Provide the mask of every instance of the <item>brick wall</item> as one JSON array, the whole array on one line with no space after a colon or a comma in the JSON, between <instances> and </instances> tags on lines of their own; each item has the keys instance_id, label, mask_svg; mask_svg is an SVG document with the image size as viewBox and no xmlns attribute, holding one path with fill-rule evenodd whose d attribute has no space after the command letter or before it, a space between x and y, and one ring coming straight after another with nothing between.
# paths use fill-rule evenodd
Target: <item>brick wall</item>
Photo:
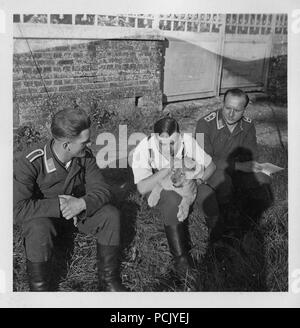
<instances>
[{"instance_id":1,"label":"brick wall","mask_svg":"<svg viewBox=\"0 0 300 328\"><path fill-rule=\"evenodd\" d=\"M286 103L287 101L287 45L286 41L284 42L273 43L272 56L270 61L270 65L268 79L268 92L275 101Z\"/></svg>"},{"instance_id":2,"label":"brick wall","mask_svg":"<svg viewBox=\"0 0 300 328\"><path fill-rule=\"evenodd\" d=\"M131 106L140 106L145 111L152 111L161 110L162 102L162 77L164 57L164 42L157 40L72 40L14 39L13 74L14 126L34 121L36 125L44 125L52 111L56 111L64 107L77 104L88 111L96 106L100 110L107 107L120 113L125 112Z\"/></svg>"}]
</instances>

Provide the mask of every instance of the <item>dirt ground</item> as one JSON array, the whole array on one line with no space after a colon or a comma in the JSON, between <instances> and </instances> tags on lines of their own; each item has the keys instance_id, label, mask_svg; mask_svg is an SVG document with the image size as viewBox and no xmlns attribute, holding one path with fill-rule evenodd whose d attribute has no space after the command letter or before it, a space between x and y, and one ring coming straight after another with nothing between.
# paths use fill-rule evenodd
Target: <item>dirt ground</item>
<instances>
[{"instance_id":1,"label":"dirt ground","mask_svg":"<svg viewBox=\"0 0 300 328\"><path fill-rule=\"evenodd\" d=\"M247 108L245 115L254 120L257 132L257 143L274 147L280 145L287 145L288 140L287 123L287 106L275 104L268 100L263 94L254 93L249 95L250 97L250 102ZM175 115L178 119L182 132L194 132L196 121L210 112L222 107L222 97L217 97L215 98L205 99L168 104L164 109L164 111Z\"/></svg>"}]
</instances>

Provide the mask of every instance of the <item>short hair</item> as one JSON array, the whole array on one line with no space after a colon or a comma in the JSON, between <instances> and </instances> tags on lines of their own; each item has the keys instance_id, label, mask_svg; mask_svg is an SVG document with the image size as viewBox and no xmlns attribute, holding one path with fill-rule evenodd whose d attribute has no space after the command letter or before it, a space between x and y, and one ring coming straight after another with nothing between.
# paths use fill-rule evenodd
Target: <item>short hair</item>
<instances>
[{"instance_id":1,"label":"short hair","mask_svg":"<svg viewBox=\"0 0 300 328\"><path fill-rule=\"evenodd\" d=\"M175 132L179 133L179 125L177 121L173 118L169 117L165 117L160 119L154 124L154 133L158 133L159 135L165 132L168 133L169 136L173 134Z\"/></svg>"},{"instance_id":2,"label":"short hair","mask_svg":"<svg viewBox=\"0 0 300 328\"><path fill-rule=\"evenodd\" d=\"M66 108L61 110L54 114L51 125L51 131L52 135L55 139L68 138L73 139L80 135L82 131L87 129L91 127L91 122L89 117L85 111L79 108Z\"/></svg>"},{"instance_id":3,"label":"short hair","mask_svg":"<svg viewBox=\"0 0 300 328\"><path fill-rule=\"evenodd\" d=\"M245 100L245 107L247 106L249 102L249 98L247 94L242 90L237 88L232 88L234 89L229 89L225 92L224 97L224 103L228 94L229 94L236 97L243 97Z\"/></svg>"}]
</instances>

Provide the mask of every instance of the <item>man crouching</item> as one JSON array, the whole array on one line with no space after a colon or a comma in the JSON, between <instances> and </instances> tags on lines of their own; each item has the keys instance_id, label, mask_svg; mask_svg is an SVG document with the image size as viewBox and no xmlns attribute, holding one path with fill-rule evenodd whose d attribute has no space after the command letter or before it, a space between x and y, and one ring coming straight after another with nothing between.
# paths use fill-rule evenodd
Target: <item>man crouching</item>
<instances>
[{"instance_id":1,"label":"man crouching","mask_svg":"<svg viewBox=\"0 0 300 328\"><path fill-rule=\"evenodd\" d=\"M64 109L54 115L51 126L52 139L41 149L35 149L25 154L18 160L14 170L14 222L21 224L27 261L27 272L31 291L50 291L49 285L51 268L51 260L53 253L55 238L62 229L72 229L74 223L80 232L87 234L93 234L97 240L97 259L100 291L126 291L119 276L119 262L118 258L120 237L120 215L118 210L109 203L111 199L111 193L96 163L94 156L88 147L91 143L90 138L90 119L82 109Z\"/></svg>"}]
</instances>

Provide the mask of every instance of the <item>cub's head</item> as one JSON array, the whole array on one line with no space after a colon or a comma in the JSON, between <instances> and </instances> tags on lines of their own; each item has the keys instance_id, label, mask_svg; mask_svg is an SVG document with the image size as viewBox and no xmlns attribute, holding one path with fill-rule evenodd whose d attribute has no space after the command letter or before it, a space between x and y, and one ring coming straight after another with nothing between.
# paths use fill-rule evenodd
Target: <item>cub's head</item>
<instances>
[{"instance_id":1,"label":"cub's head","mask_svg":"<svg viewBox=\"0 0 300 328\"><path fill-rule=\"evenodd\" d=\"M195 171L196 167L196 165L195 161L189 158L185 158L180 162L174 163L174 168L172 169L172 173L170 178L173 185L173 186L177 188L181 187L190 180L192 179L191 177Z\"/></svg>"}]
</instances>

